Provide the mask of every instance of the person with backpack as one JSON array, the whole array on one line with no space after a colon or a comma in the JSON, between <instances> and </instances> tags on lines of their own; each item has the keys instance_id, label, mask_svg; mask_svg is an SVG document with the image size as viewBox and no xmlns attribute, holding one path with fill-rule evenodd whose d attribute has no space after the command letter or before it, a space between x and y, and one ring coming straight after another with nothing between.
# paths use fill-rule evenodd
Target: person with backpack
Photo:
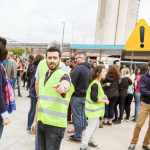
<instances>
[{"instance_id":1,"label":"person with backpack","mask_svg":"<svg viewBox=\"0 0 150 150\"><path fill-rule=\"evenodd\" d=\"M100 146L99 145L94 143L94 136L97 129L98 127L99 129L99 117L103 117L105 112L105 102L108 106L109 102L109 101L106 95L105 95L101 85L100 82L104 77L105 79L105 70L102 66L98 66L94 68L93 67L92 76L91 74L90 84L87 91L85 105L85 110L86 116L87 116L89 120L88 121L88 127L87 127L85 135L82 143L81 146L80 150L90 150L88 147L88 146L96 148L100 148Z\"/></svg>"}]
</instances>

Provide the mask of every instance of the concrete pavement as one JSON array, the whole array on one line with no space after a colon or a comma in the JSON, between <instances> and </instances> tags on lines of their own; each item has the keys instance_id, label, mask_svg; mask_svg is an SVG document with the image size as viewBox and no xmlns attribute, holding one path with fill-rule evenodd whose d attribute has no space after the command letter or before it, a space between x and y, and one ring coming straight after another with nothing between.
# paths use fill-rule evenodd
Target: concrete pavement
<instances>
[{"instance_id":1,"label":"concrete pavement","mask_svg":"<svg viewBox=\"0 0 150 150\"><path fill-rule=\"evenodd\" d=\"M28 134L26 129L27 127L27 121L28 113L30 106L30 98L25 97L28 95L28 91L25 90L25 88L21 88L21 92L23 97L20 98L16 96L16 98L17 110L13 112L10 116L11 122L9 125L5 126L0 143L0 150L35 150L34 143L35 136L33 135ZM121 125L114 125L111 127L107 126L101 129L98 129L95 136L95 142L99 144L101 146L100 150L127 150L129 145L132 138L133 132L135 125L135 123L131 122L132 121L128 122L123 121ZM68 132L67 134L67 130L72 128L73 126L68 124L64 139L63 138L60 150L79 150L80 148L80 144L77 144L66 141L66 139L69 134ZM137 145L135 150L141 150L142 148L142 143L148 127L148 117L146 121L146 122L141 131L139 141ZM132 107L131 116L135 115L134 114L134 104L136 103L132 103ZM16 92L17 94L17 89Z\"/></svg>"}]
</instances>

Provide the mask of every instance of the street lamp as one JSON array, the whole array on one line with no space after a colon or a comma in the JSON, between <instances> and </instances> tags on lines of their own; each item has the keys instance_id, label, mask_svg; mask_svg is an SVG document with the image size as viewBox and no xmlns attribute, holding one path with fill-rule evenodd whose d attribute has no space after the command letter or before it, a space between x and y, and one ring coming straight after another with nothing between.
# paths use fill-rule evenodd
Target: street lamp
<instances>
[{"instance_id":1,"label":"street lamp","mask_svg":"<svg viewBox=\"0 0 150 150\"><path fill-rule=\"evenodd\" d=\"M25 38L25 44L26 42L26 38L31 34L28 34Z\"/></svg>"},{"instance_id":2,"label":"street lamp","mask_svg":"<svg viewBox=\"0 0 150 150\"><path fill-rule=\"evenodd\" d=\"M62 43L61 54L63 50L63 45L64 35L65 23L66 22L61 22L64 24L63 29L63 34L62 39Z\"/></svg>"}]
</instances>

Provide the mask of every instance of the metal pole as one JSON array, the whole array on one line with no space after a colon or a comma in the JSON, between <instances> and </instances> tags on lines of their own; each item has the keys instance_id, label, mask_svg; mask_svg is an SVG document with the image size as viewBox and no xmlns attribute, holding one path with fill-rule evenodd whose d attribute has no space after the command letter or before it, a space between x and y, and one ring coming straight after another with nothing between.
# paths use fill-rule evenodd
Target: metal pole
<instances>
[{"instance_id":1,"label":"metal pole","mask_svg":"<svg viewBox=\"0 0 150 150\"><path fill-rule=\"evenodd\" d=\"M64 24L63 28L63 32L62 43L62 47L61 54L63 50L63 46L64 34L65 24L66 23L62 22Z\"/></svg>"}]
</instances>

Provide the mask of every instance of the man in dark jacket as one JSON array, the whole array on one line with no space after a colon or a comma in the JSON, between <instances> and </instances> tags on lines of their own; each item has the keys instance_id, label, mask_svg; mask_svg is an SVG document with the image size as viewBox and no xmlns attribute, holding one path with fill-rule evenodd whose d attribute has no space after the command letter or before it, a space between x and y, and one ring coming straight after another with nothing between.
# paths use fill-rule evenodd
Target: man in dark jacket
<instances>
[{"instance_id":1,"label":"man in dark jacket","mask_svg":"<svg viewBox=\"0 0 150 150\"><path fill-rule=\"evenodd\" d=\"M149 61L148 67L149 71L147 72L143 75L141 77L139 81L139 89L141 94L140 99L141 101L139 114L138 116L136 125L134 130L133 137L132 142L131 140L131 145L130 145L128 150L134 150L139 138L139 136L141 129L145 122L148 116L149 115L150 115L150 63ZM146 150L150 150L150 148L148 148L148 145L150 141L150 121L149 119L149 124L147 132L145 136L142 148ZM150 120L150 116L149 117Z\"/></svg>"},{"instance_id":2,"label":"man in dark jacket","mask_svg":"<svg viewBox=\"0 0 150 150\"><path fill-rule=\"evenodd\" d=\"M85 128L86 124L85 110L85 106L86 94L90 80L91 72L91 67L89 63L87 61L86 63L87 57L86 53L82 52L79 52L75 54L75 58L77 66L75 68L71 76L71 79L75 89L75 91L72 96L71 99L71 106L74 119L75 134L70 136L67 140L71 142L73 142L80 143L82 138L82 132Z\"/></svg>"},{"instance_id":3,"label":"man in dark jacket","mask_svg":"<svg viewBox=\"0 0 150 150\"><path fill-rule=\"evenodd\" d=\"M30 70L31 67L33 63L34 57L33 55L29 55L29 61L30 63L27 70L27 76L28 84L28 88L30 88L32 76ZM29 96L31 95L27 96L27 97L31 97Z\"/></svg>"}]
</instances>

